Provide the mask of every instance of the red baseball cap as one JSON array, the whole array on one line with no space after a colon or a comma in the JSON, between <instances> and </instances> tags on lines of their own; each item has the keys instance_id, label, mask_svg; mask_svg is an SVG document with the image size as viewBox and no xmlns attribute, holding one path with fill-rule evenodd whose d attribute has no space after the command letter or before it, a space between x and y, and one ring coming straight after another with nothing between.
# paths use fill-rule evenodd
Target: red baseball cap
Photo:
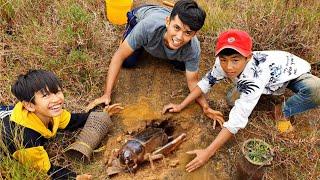
<instances>
[{"instance_id":1,"label":"red baseball cap","mask_svg":"<svg viewBox=\"0 0 320 180\"><path fill-rule=\"evenodd\" d=\"M230 48L235 50L245 57L247 57L251 54L252 50L252 39L248 33L247 32L235 29L230 29L220 34L217 40L215 51L215 52L216 57L222 50L226 48Z\"/></svg>"}]
</instances>

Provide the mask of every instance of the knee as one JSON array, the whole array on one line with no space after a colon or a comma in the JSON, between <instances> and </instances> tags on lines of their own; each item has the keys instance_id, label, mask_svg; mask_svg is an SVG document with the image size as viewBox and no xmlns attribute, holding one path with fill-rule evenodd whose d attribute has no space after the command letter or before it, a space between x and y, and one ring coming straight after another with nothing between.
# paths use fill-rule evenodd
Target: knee
<instances>
[{"instance_id":1,"label":"knee","mask_svg":"<svg viewBox=\"0 0 320 180\"><path fill-rule=\"evenodd\" d=\"M312 99L315 104L320 105L320 83L319 83L316 85L311 89L310 88L311 94Z\"/></svg>"},{"instance_id":2,"label":"knee","mask_svg":"<svg viewBox=\"0 0 320 180\"><path fill-rule=\"evenodd\" d=\"M300 90L305 94L309 95L311 97L312 101L318 105L320 104L320 79L318 77L314 76L312 77L314 78L309 79L311 80L307 82L305 87Z\"/></svg>"}]
</instances>

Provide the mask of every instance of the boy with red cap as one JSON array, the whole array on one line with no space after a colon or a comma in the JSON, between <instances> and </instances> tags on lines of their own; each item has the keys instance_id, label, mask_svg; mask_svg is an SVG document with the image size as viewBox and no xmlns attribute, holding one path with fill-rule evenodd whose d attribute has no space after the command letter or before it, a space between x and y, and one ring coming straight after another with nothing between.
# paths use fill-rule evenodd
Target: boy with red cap
<instances>
[{"instance_id":1,"label":"boy with red cap","mask_svg":"<svg viewBox=\"0 0 320 180\"><path fill-rule=\"evenodd\" d=\"M240 94L229 114L229 120L224 122L221 112L215 111L208 107L211 114L207 115L212 119L217 120L223 128L213 142L205 149L190 151L189 154L196 154L196 157L186 166L186 170L190 172L200 167L208 161L222 145L241 129L245 128L248 118L262 94L268 94L279 95L283 93L285 88L292 90L295 94L286 100L282 105L282 115L275 117L283 123L278 123L278 127L280 131L285 132L292 130L292 126L288 118L294 115L319 106L320 102L320 79L310 73L311 68L308 62L292 54L282 51L252 51L252 40L248 33L238 30L231 29L219 35L217 40L215 52L216 58L214 66L212 70L208 72L181 104L169 104L163 107L163 114L167 111L172 112L179 112L199 96L203 93L207 93L213 85L225 78L230 78L236 85L237 90Z\"/></svg>"}]
</instances>

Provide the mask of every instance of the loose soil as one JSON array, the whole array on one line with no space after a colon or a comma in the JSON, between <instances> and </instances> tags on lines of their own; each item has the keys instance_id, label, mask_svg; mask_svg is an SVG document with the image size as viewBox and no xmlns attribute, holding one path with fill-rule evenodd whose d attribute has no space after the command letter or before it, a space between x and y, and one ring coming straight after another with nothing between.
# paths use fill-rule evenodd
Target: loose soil
<instances>
[{"instance_id":1,"label":"loose soil","mask_svg":"<svg viewBox=\"0 0 320 180\"><path fill-rule=\"evenodd\" d=\"M116 130L112 132L111 136L107 141L107 156L113 148L120 148L124 142L127 134L143 129L147 123L153 120L160 120L169 119L169 121L174 121L177 126L175 134L182 132L187 133L187 140L181 144L179 148L170 155L165 158L165 163L160 160L155 163L156 171L152 170L148 162L142 165L139 169L136 174L129 174L123 173L112 178L119 179L138 178L149 179L171 179L175 178L184 179L229 179L229 174L226 170L228 165L225 161L216 162L210 161L207 165L192 173L186 173L184 166L195 156L184 153L197 148L205 148L219 131L220 127L213 131L212 126L213 122L202 114L202 111L198 105L194 103L189 106L179 114L173 114L161 115L162 106L170 102L177 103L182 101L188 94L188 90L185 78L185 73L174 71L170 64L165 60L156 59L145 53L142 56L141 60L136 68L122 70L119 81L115 89L113 102L121 102L125 107L121 114L114 118ZM169 163L175 161L179 161L178 165L170 168ZM228 158L226 153L224 159Z\"/></svg>"},{"instance_id":2,"label":"loose soil","mask_svg":"<svg viewBox=\"0 0 320 180\"><path fill-rule=\"evenodd\" d=\"M212 129L213 122L203 114L199 105L195 103L191 104L180 113L162 115L161 111L164 105L170 103L180 103L189 93L184 72L176 72L171 65L165 60L154 58L145 52L141 57L137 66L129 69L122 69L116 86L112 96L112 103L121 103L125 108L121 114L113 116L112 119L114 126L102 144L107 149L102 153L95 153L93 162L85 166L85 171L90 173L99 179L107 178L105 164L113 149L119 149L131 133L142 130L149 121L168 119L176 123L177 127L176 133L186 132L187 136L186 141L182 143L179 148L164 159L165 163L161 160L155 162L156 170L152 170L150 164L147 162L141 165L135 174L123 173L110 177L113 179L198 179L206 180L217 179L236 179L236 163L240 153L241 143L247 139L256 137L263 139L267 138L272 139L279 136L276 131L275 122L270 120L272 107L269 97L264 97L252 114L245 130L241 130L238 134L227 143L210 159L206 165L191 173L186 173L185 168L186 164L192 160L195 156L186 154L187 151L207 147L214 139L222 128L218 126L216 129ZM285 138L293 139L302 134L309 134L316 131L319 126L319 119L317 116L320 112L318 109L296 117L297 124L296 127L299 131L295 131ZM230 109L225 102L225 91L232 86L229 82L224 82L216 85L209 94L207 98L211 107L224 113L225 119L228 120L228 113ZM202 44L202 50L200 66L200 72L201 76L213 66L213 49L207 49L215 42L207 35L200 35L198 37ZM287 176L283 174L278 166L274 166L266 171L270 179L285 179ZM140 1L135 5L146 3L152 3L161 4L161 1ZM178 162L177 166L169 166L170 162ZM271 131L272 137L264 137L265 133L269 135Z\"/></svg>"},{"instance_id":3,"label":"loose soil","mask_svg":"<svg viewBox=\"0 0 320 180\"><path fill-rule=\"evenodd\" d=\"M161 160L155 162L156 170L152 170L149 162L143 163L135 174L125 173L121 173L110 178L115 179L211 179L237 179L236 166L240 151L241 143L247 139L255 137L264 139L263 132L269 129L277 134L274 121L270 122L272 102L270 102L270 96L264 96L258 104L250 119L251 120L246 129L241 131L213 156L206 165L191 173L185 172L185 165L192 160L195 156L186 154L187 151L207 147L214 139L222 128L218 126L216 129L212 129L213 121L203 115L202 111L199 105L194 102L180 113L162 115L161 111L164 105L170 102L175 103L181 102L188 94L188 90L184 73L175 71L171 65L165 60L157 59L144 52L136 68L122 69L119 79L113 93L113 103L121 103L125 108L121 113L112 117L114 125L107 139L102 143L106 149L104 153L97 153L92 163L88 167L88 172L94 172L96 177L106 178L106 167L104 164L108 159L113 149L119 149L132 132L141 131L150 121L168 119L177 125L176 134L183 132L187 134L186 141L182 143L179 148L164 159L165 163ZM225 82L216 85L207 98L212 108L223 112L226 120L230 109L225 102L225 92L232 84ZM305 132L315 131L316 126L311 126L310 123L316 122L317 118L304 114L315 120L310 122L300 122L299 129ZM269 173L269 177L278 178L284 178L281 172L273 169ZM175 167L168 166L174 162L179 162ZM306 118L298 115L297 120ZM203 57L209 57L204 50ZM209 58L202 58L202 64L204 60L209 61ZM295 131L290 137L296 137ZM315 110L318 114L320 110ZM263 120L269 120L264 123Z\"/></svg>"}]
</instances>

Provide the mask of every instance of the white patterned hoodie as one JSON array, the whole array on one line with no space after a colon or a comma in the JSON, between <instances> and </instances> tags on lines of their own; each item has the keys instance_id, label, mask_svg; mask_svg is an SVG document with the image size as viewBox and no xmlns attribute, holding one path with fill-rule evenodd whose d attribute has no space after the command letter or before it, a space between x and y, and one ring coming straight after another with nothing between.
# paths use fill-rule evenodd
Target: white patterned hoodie
<instances>
[{"instance_id":1,"label":"white patterned hoodie","mask_svg":"<svg viewBox=\"0 0 320 180\"><path fill-rule=\"evenodd\" d=\"M311 68L310 64L306 61L290 53L282 51L254 51L252 57L248 62L242 73L234 81L238 90L240 93L240 98L236 100L234 105L229 114L229 120L223 124L231 133L236 134L238 130L244 128L248 122L248 118L262 94L269 94L278 95L283 93L290 80L294 79L305 73L310 72ZM203 93L207 93L214 84L227 77L220 64L219 56L218 58L217 56L213 69L206 74L197 84Z\"/></svg>"}]
</instances>

